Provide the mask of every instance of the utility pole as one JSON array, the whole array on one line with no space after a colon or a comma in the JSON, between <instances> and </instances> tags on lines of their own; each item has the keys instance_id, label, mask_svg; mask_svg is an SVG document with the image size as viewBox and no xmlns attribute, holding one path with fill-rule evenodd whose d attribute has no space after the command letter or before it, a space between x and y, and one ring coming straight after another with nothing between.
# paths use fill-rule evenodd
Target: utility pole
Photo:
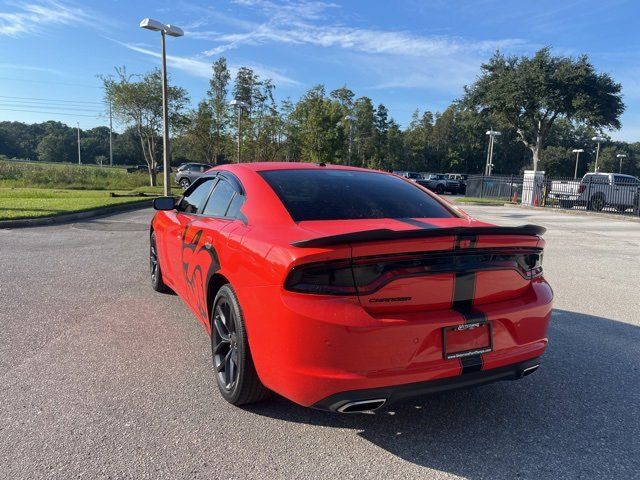
<instances>
[{"instance_id":1,"label":"utility pole","mask_svg":"<svg viewBox=\"0 0 640 480\"><path fill-rule=\"evenodd\" d=\"M113 166L113 159L112 138L112 107L111 100L109 100L109 120L110 124L109 129L109 150L110 166Z\"/></svg>"},{"instance_id":2,"label":"utility pole","mask_svg":"<svg viewBox=\"0 0 640 480\"><path fill-rule=\"evenodd\" d=\"M81 165L81 152L80 135L80 131L79 122L77 122L77 142L78 160L78 164Z\"/></svg>"}]
</instances>

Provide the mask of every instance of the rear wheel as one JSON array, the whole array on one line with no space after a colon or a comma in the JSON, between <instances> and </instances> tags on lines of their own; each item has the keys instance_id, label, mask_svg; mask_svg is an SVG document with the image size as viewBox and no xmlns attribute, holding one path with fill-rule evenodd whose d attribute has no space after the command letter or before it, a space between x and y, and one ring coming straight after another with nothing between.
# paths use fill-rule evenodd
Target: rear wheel
<instances>
[{"instance_id":1,"label":"rear wheel","mask_svg":"<svg viewBox=\"0 0 640 480\"><path fill-rule=\"evenodd\" d=\"M157 249L156 236L155 232L152 232L150 239L150 269L152 288L156 291L162 293L167 293L172 290L164 283L158 257Z\"/></svg>"},{"instance_id":2,"label":"rear wheel","mask_svg":"<svg viewBox=\"0 0 640 480\"><path fill-rule=\"evenodd\" d=\"M185 190L190 186L190 180L186 178L182 178L179 183L181 187Z\"/></svg>"},{"instance_id":3,"label":"rear wheel","mask_svg":"<svg viewBox=\"0 0 640 480\"><path fill-rule=\"evenodd\" d=\"M211 316L211 344L214 370L218 387L223 398L233 405L240 405L257 402L267 397L270 392L262 384L258 377L252 360L241 310L237 297L230 285L226 283L219 291L215 298Z\"/></svg>"},{"instance_id":4,"label":"rear wheel","mask_svg":"<svg viewBox=\"0 0 640 480\"><path fill-rule=\"evenodd\" d=\"M604 197L601 195L596 195L591 198L591 199L589 203L589 210L600 211L602 211L605 205Z\"/></svg>"}]
</instances>

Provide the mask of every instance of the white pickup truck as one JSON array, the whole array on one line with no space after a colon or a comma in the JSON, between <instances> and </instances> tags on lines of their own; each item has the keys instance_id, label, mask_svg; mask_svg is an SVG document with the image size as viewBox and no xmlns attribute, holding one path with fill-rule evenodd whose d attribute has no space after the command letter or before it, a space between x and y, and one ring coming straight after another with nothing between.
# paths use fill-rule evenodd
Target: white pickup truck
<instances>
[{"instance_id":1,"label":"white pickup truck","mask_svg":"<svg viewBox=\"0 0 640 480\"><path fill-rule=\"evenodd\" d=\"M640 187L640 180L634 176L612 173L587 173L581 180L557 181L552 181L547 192L547 199L556 199L562 208L571 208L575 206L585 206L590 210L600 211L607 207L612 207L622 212L630 208L637 208L638 194Z\"/></svg>"}]
</instances>

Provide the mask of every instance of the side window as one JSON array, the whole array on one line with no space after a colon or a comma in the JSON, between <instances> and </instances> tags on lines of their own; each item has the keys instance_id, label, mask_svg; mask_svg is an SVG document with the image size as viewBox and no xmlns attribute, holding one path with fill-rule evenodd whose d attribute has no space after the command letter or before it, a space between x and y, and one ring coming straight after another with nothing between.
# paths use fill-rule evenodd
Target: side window
<instances>
[{"instance_id":1,"label":"side window","mask_svg":"<svg viewBox=\"0 0 640 480\"><path fill-rule=\"evenodd\" d=\"M235 188L230 183L223 179L221 179L214 189L202 213L206 215L221 217L225 216L230 205L236 193Z\"/></svg>"},{"instance_id":2,"label":"side window","mask_svg":"<svg viewBox=\"0 0 640 480\"><path fill-rule=\"evenodd\" d=\"M178 208L179 211L190 214L195 214L202 206L206 200L209 191L215 180L214 178L208 178L203 181L194 184L193 189L189 189L180 201Z\"/></svg>"}]
</instances>

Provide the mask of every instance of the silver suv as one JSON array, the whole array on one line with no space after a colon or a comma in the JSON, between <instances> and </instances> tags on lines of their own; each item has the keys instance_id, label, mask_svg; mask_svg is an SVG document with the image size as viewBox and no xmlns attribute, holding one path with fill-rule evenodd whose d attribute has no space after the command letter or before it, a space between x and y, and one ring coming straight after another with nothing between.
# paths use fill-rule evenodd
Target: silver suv
<instances>
[{"instance_id":1,"label":"silver suv","mask_svg":"<svg viewBox=\"0 0 640 480\"><path fill-rule=\"evenodd\" d=\"M199 163L184 163L178 167L177 172L175 178L175 182L181 186L185 190L190 186L192 182L213 166L209 164Z\"/></svg>"}]
</instances>

